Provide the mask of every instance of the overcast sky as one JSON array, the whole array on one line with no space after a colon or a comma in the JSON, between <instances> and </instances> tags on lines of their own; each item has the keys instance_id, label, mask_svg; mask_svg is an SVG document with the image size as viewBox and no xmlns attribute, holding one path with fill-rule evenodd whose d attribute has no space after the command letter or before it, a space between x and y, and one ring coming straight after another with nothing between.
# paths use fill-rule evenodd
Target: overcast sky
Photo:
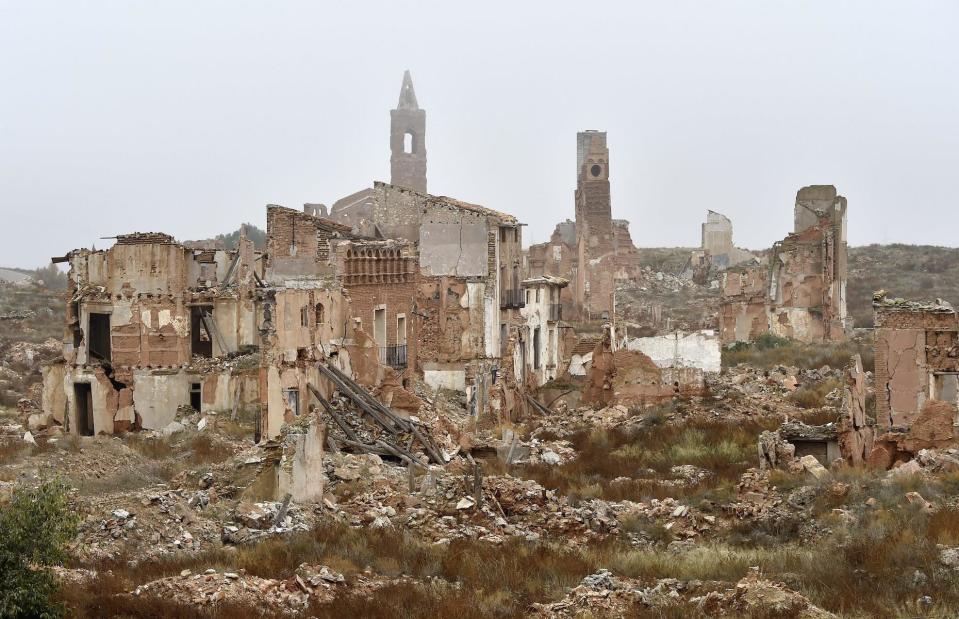
<instances>
[{"instance_id":1,"label":"overcast sky","mask_svg":"<svg viewBox=\"0 0 959 619\"><path fill-rule=\"evenodd\" d=\"M98 238L133 231L166 231L181 239L210 237L247 221L265 227L265 204L330 203L377 180L389 180L389 109L396 105L404 68L411 70L420 106L427 110L428 190L513 213L528 225L525 242L544 242L558 220L574 217L575 132L584 129L608 130L614 217L630 220L632 236L638 246L696 246L707 208L730 215L737 245L764 248L790 231L795 193L804 184L834 184L849 201L849 239L852 244L899 242L958 246L959 106L959 2L717 1L687 2L404 2L82 1L0 0L0 266L36 267L72 248L110 245Z\"/></svg>"}]
</instances>

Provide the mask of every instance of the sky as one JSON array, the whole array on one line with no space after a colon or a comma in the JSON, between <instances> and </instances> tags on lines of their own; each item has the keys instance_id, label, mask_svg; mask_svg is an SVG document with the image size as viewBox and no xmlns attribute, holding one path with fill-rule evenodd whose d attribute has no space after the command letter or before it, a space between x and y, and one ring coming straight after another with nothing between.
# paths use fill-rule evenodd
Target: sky
<instances>
[{"instance_id":1,"label":"sky","mask_svg":"<svg viewBox=\"0 0 959 619\"><path fill-rule=\"evenodd\" d=\"M630 220L632 238L639 247L697 246L707 208L732 218L736 245L765 249L790 231L795 192L804 185L833 183L848 200L850 245L896 242L956 246L959 223L955 182L959 173L959 2L819 0L567 2L407 2L90 1L0 0L0 266L37 267L73 248L110 245L101 238L134 231L163 231L183 240L210 237L248 222L265 227L265 204L327 203L389 177L389 110L396 105L404 69L411 71L419 104L427 113L428 190L511 213L525 223L524 242L545 242L558 221L574 217L576 131L594 129L608 131L613 217Z\"/></svg>"}]
</instances>

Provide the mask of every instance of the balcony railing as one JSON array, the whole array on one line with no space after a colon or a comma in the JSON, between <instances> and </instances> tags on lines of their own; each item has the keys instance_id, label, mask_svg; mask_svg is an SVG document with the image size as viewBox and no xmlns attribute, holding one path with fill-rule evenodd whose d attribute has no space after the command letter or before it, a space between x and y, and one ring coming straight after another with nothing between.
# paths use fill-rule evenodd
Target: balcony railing
<instances>
[{"instance_id":1,"label":"balcony railing","mask_svg":"<svg viewBox=\"0 0 959 619\"><path fill-rule=\"evenodd\" d=\"M525 307L525 290L521 289L512 289L503 291L501 297L501 309L517 309Z\"/></svg>"},{"instance_id":2,"label":"balcony railing","mask_svg":"<svg viewBox=\"0 0 959 619\"><path fill-rule=\"evenodd\" d=\"M394 368L403 368L407 367L407 345L397 345L393 346L385 346L379 348L379 360L381 364L390 366Z\"/></svg>"},{"instance_id":3,"label":"balcony railing","mask_svg":"<svg viewBox=\"0 0 959 619\"><path fill-rule=\"evenodd\" d=\"M548 320L553 321L558 321L562 320L562 305L557 303L553 303L549 305L549 315Z\"/></svg>"}]
</instances>

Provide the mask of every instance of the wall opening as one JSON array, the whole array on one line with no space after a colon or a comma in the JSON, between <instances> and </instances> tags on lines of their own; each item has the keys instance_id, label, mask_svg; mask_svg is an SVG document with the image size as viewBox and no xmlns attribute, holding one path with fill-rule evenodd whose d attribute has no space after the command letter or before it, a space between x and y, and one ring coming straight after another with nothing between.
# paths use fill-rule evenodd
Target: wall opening
<instances>
[{"instance_id":1,"label":"wall opening","mask_svg":"<svg viewBox=\"0 0 959 619\"><path fill-rule=\"evenodd\" d=\"M201 411L202 401L202 383L190 383L190 406L196 411Z\"/></svg>"},{"instance_id":2,"label":"wall opening","mask_svg":"<svg viewBox=\"0 0 959 619\"><path fill-rule=\"evenodd\" d=\"M414 135L410 132L404 133L403 148L403 152L406 154L410 154L414 153Z\"/></svg>"},{"instance_id":3,"label":"wall opening","mask_svg":"<svg viewBox=\"0 0 959 619\"><path fill-rule=\"evenodd\" d=\"M317 303L315 306L315 320L317 325L325 324L325 309L322 303Z\"/></svg>"},{"instance_id":4,"label":"wall opening","mask_svg":"<svg viewBox=\"0 0 959 619\"><path fill-rule=\"evenodd\" d=\"M78 349L82 343L83 339L83 332L80 323L80 312L79 301L70 303L70 314L72 325L72 331L74 350Z\"/></svg>"},{"instance_id":5,"label":"wall opening","mask_svg":"<svg viewBox=\"0 0 959 619\"><path fill-rule=\"evenodd\" d=\"M104 313L93 313L91 312L89 316L89 348L88 352L90 357L106 361L111 361L110 314Z\"/></svg>"},{"instance_id":6,"label":"wall opening","mask_svg":"<svg viewBox=\"0 0 959 619\"><path fill-rule=\"evenodd\" d=\"M536 327L533 332L533 365L534 369L540 369L541 342L541 327Z\"/></svg>"},{"instance_id":7,"label":"wall opening","mask_svg":"<svg viewBox=\"0 0 959 619\"><path fill-rule=\"evenodd\" d=\"M94 436L94 426L92 396L92 386L88 383L75 383L74 388L76 415L77 422L76 426L78 434L84 436Z\"/></svg>"},{"instance_id":8,"label":"wall opening","mask_svg":"<svg viewBox=\"0 0 959 619\"><path fill-rule=\"evenodd\" d=\"M191 350L192 354L207 358L212 357L213 350L211 333L209 331L209 326L211 317L209 308L205 307L193 307L191 310Z\"/></svg>"},{"instance_id":9,"label":"wall opening","mask_svg":"<svg viewBox=\"0 0 959 619\"><path fill-rule=\"evenodd\" d=\"M284 396L288 407L294 416L299 416L300 412L299 391L296 389L286 389L284 392Z\"/></svg>"},{"instance_id":10,"label":"wall opening","mask_svg":"<svg viewBox=\"0 0 959 619\"><path fill-rule=\"evenodd\" d=\"M379 308L374 310L374 317L373 332L374 340L379 347L386 347L386 312L385 308Z\"/></svg>"},{"instance_id":11,"label":"wall opening","mask_svg":"<svg viewBox=\"0 0 959 619\"><path fill-rule=\"evenodd\" d=\"M302 327L309 327L309 313L308 306L303 306L300 311L300 322Z\"/></svg>"},{"instance_id":12,"label":"wall opening","mask_svg":"<svg viewBox=\"0 0 959 619\"><path fill-rule=\"evenodd\" d=\"M954 425L959 425L959 373L934 373L932 379L932 391L931 398L949 403L955 409L954 420Z\"/></svg>"},{"instance_id":13,"label":"wall opening","mask_svg":"<svg viewBox=\"0 0 959 619\"><path fill-rule=\"evenodd\" d=\"M397 331L396 340L398 346L407 346L407 328L405 315L397 315Z\"/></svg>"}]
</instances>

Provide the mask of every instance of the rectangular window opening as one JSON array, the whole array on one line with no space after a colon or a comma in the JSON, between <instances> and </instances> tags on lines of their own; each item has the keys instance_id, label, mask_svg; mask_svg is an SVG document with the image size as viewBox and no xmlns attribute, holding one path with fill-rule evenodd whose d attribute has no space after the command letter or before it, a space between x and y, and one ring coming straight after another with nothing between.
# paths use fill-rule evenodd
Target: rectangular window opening
<instances>
[{"instance_id":1,"label":"rectangular window opening","mask_svg":"<svg viewBox=\"0 0 959 619\"><path fill-rule=\"evenodd\" d=\"M286 389L284 392L284 396L288 407L294 416L300 416L299 390L295 389Z\"/></svg>"},{"instance_id":2,"label":"rectangular window opening","mask_svg":"<svg viewBox=\"0 0 959 619\"><path fill-rule=\"evenodd\" d=\"M540 343L541 335L541 327L535 327L533 334L533 365L534 369L539 369L540 367L541 341Z\"/></svg>"},{"instance_id":3,"label":"rectangular window opening","mask_svg":"<svg viewBox=\"0 0 959 619\"><path fill-rule=\"evenodd\" d=\"M191 350L192 354L207 358L212 357L213 348L210 330L210 324L212 317L209 307L193 307L191 310Z\"/></svg>"},{"instance_id":4,"label":"rectangular window opening","mask_svg":"<svg viewBox=\"0 0 959 619\"><path fill-rule=\"evenodd\" d=\"M91 312L89 316L89 348L88 350L90 357L106 361L111 361L111 353L110 314L104 313L93 313Z\"/></svg>"}]
</instances>

